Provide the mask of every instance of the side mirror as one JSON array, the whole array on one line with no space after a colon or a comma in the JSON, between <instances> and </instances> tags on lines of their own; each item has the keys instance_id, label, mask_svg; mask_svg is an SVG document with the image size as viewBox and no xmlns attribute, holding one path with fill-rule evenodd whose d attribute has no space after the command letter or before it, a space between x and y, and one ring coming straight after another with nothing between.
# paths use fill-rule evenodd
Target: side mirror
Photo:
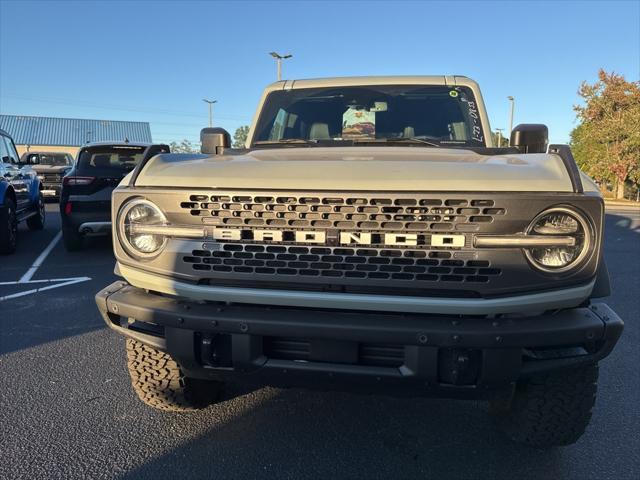
<instances>
[{"instance_id":1,"label":"side mirror","mask_svg":"<svg viewBox=\"0 0 640 480\"><path fill-rule=\"evenodd\" d=\"M516 148L522 153L544 153L547 151L548 137L548 128L542 124L520 124L515 127L511 133L510 142L510 146Z\"/></svg>"},{"instance_id":2,"label":"side mirror","mask_svg":"<svg viewBox=\"0 0 640 480\"><path fill-rule=\"evenodd\" d=\"M231 138L229 133L225 129L216 127L217 128L203 128L200 133L201 147L201 152L205 154L211 154L218 155L223 153L225 148L230 148L231 144Z\"/></svg>"}]
</instances>

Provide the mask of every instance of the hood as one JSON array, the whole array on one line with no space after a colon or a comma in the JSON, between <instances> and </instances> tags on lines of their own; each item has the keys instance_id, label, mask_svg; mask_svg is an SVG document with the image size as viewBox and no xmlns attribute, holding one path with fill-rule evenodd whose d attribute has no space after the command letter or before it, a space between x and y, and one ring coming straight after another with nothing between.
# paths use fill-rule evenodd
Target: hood
<instances>
[{"instance_id":1,"label":"hood","mask_svg":"<svg viewBox=\"0 0 640 480\"><path fill-rule=\"evenodd\" d=\"M246 153L215 156L168 154L159 155L150 160L135 182L137 186L237 189L372 191L535 191L572 192L571 181L560 157L554 154L509 154L494 156L482 155L469 150L443 148L371 146L330 147L259 149Z\"/></svg>"},{"instance_id":2,"label":"hood","mask_svg":"<svg viewBox=\"0 0 640 480\"><path fill-rule=\"evenodd\" d=\"M45 165L39 164L37 165L33 165L32 167L35 172L39 174L56 174L64 172L72 168L72 165L57 166Z\"/></svg>"}]
</instances>

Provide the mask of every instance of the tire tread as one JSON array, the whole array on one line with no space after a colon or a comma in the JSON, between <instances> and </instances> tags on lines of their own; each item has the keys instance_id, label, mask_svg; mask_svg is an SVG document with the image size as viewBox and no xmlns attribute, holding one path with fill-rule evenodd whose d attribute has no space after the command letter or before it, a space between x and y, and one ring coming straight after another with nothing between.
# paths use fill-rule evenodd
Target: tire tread
<instances>
[{"instance_id":1,"label":"tire tread","mask_svg":"<svg viewBox=\"0 0 640 480\"><path fill-rule=\"evenodd\" d=\"M537 375L518 385L510 405L494 405L494 411L500 428L514 441L541 448L574 444L583 434L591 418L597 390L598 365L588 365L583 367L556 371Z\"/></svg>"},{"instance_id":2,"label":"tire tread","mask_svg":"<svg viewBox=\"0 0 640 480\"><path fill-rule=\"evenodd\" d=\"M170 355L132 339L126 339L127 362L133 388L140 399L146 404L159 410L177 412L193 411L204 408L217 400L224 384L220 382L193 379L186 377L180 367Z\"/></svg>"}]
</instances>

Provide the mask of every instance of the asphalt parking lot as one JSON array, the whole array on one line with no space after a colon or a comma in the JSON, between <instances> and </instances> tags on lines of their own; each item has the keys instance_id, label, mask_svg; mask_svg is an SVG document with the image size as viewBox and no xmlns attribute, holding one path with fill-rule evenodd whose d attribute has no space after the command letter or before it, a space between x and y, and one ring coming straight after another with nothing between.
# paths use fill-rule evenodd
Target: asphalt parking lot
<instances>
[{"instance_id":1,"label":"asphalt parking lot","mask_svg":"<svg viewBox=\"0 0 640 480\"><path fill-rule=\"evenodd\" d=\"M506 440L493 425L483 403L421 399L402 399L297 390L263 389L251 392L232 387L224 402L195 414L158 413L135 399L125 367L124 340L106 329L92 300L96 291L115 279L109 239L95 240L81 253L67 254L58 240L41 263L36 261L60 231L56 204L49 204L46 230L34 233L21 226L18 253L0 259L0 478L312 478L405 478L634 479L640 477L640 324L640 211L628 208L607 211L606 254L615 292L608 302L627 323L623 337L613 354L601 364L598 400L590 429L576 445L544 451L515 445ZM12 283L30 277L32 283Z\"/></svg>"}]
</instances>

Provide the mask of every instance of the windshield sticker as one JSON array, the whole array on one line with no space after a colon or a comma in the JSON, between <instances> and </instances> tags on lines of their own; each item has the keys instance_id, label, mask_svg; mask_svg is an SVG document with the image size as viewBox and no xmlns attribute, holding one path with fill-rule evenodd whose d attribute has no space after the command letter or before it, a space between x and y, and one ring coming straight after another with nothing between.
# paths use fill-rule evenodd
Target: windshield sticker
<instances>
[{"instance_id":1,"label":"windshield sticker","mask_svg":"<svg viewBox=\"0 0 640 480\"><path fill-rule=\"evenodd\" d=\"M469 101L463 96L460 101L467 103L467 113L470 120L472 124L471 134L472 140L480 142L484 142L484 138L481 130L479 114L476 103L475 101Z\"/></svg>"},{"instance_id":2,"label":"windshield sticker","mask_svg":"<svg viewBox=\"0 0 640 480\"><path fill-rule=\"evenodd\" d=\"M359 138L375 138L375 111L370 111L352 106L344 112L342 122L342 138L346 139Z\"/></svg>"},{"instance_id":3,"label":"windshield sticker","mask_svg":"<svg viewBox=\"0 0 640 480\"><path fill-rule=\"evenodd\" d=\"M449 93L450 96L454 98L458 97L458 92L455 90L450 90Z\"/></svg>"}]
</instances>

